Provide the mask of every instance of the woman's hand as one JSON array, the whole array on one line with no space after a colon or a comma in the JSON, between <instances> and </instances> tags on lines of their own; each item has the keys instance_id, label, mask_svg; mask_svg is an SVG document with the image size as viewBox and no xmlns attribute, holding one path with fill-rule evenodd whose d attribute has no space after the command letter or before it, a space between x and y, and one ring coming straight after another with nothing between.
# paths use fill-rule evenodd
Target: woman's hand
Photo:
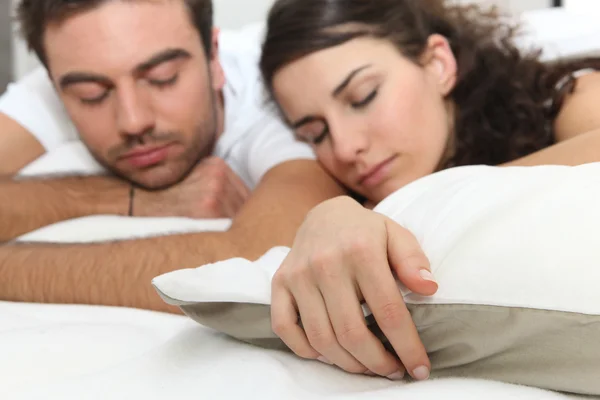
<instances>
[{"instance_id":1,"label":"woman's hand","mask_svg":"<svg viewBox=\"0 0 600 400\"><path fill-rule=\"evenodd\" d=\"M395 281L395 275L410 290L423 295L433 295L438 289L429 269L429 262L415 238L410 232L385 216L366 209L349 197L339 197L323 203L312 210L298 232L293 247L272 281L272 321L274 332L299 356L334 364L349 372L381 375L395 380L403 378L406 369L417 380L427 379L431 368L429 359ZM401 362L385 350L384 346L367 327L361 307L363 298L371 310L379 326L392 345Z\"/></svg>"}]
</instances>

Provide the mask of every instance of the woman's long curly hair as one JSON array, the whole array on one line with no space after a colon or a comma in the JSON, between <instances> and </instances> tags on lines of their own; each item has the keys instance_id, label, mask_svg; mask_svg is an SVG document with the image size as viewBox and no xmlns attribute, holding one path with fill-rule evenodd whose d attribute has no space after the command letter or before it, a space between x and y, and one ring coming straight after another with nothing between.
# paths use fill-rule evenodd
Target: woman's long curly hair
<instances>
[{"instance_id":1,"label":"woman's long curly hair","mask_svg":"<svg viewBox=\"0 0 600 400\"><path fill-rule=\"evenodd\" d=\"M320 50L332 47L361 36L371 36L392 41L403 55L417 64L426 47L429 36L437 33L447 38L457 61L458 73L456 86L448 97L454 107L454 123L452 149L440 169L456 166L479 164L496 165L513 160L549 146L555 142L553 124L565 97L575 87L573 78L558 91L554 88L561 79L580 68L600 68L600 59L589 58L548 64L540 60L541 50L523 51L514 43L519 26L500 16L495 8L485 10L475 5L463 6L450 4L442 0L277 0L268 17L268 28L260 64L264 80L272 95L272 81L275 73L290 62Z\"/></svg>"}]
</instances>

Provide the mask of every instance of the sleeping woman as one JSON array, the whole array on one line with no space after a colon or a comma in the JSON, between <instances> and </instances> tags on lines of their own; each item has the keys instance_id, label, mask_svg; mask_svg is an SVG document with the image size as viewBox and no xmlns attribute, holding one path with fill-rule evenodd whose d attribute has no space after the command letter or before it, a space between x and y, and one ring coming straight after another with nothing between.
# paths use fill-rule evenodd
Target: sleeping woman
<instances>
[{"instance_id":1,"label":"sleeping woman","mask_svg":"<svg viewBox=\"0 0 600 400\"><path fill-rule=\"evenodd\" d=\"M521 52L515 43L516 29L492 11L484 11L475 6L458 6L439 0L278 0L271 10L261 63L264 80L287 122L293 127L298 138L310 143L324 168L352 191L361 202L349 197L336 198L314 208L299 231L292 250L274 278L272 288L272 318L274 330L297 355L334 364L349 372L379 375L400 380L406 371L417 380L428 379L431 364L394 281L394 274L412 291L429 296L438 288L426 258L412 234L385 217L368 209L410 182L444 169L467 165L527 166L543 164L575 165L600 160L600 113L593 112L600 100L600 58L547 63L540 61L539 52ZM366 327L360 305L365 300L399 358L392 356Z\"/></svg>"}]
</instances>

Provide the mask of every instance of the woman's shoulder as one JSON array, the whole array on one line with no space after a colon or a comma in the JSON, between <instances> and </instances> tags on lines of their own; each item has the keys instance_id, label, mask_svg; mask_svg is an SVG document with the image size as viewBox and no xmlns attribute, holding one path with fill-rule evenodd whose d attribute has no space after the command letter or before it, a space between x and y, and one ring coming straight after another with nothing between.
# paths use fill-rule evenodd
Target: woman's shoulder
<instances>
[{"instance_id":1,"label":"woman's shoulder","mask_svg":"<svg viewBox=\"0 0 600 400\"><path fill-rule=\"evenodd\" d=\"M600 115L598 108L598 104L600 104L600 65L596 68L587 67L573 70L556 82L555 91L560 98L560 107L554 121L554 129L557 141L565 140L573 137L579 134L600 128Z\"/></svg>"},{"instance_id":2,"label":"woman's shoulder","mask_svg":"<svg viewBox=\"0 0 600 400\"><path fill-rule=\"evenodd\" d=\"M561 77L555 85L554 87L556 91L560 91L564 89L570 82L576 81L585 76L595 75L593 74L600 72L600 70L596 68L590 67L580 68L566 74Z\"/></svg>"}]
</instances>

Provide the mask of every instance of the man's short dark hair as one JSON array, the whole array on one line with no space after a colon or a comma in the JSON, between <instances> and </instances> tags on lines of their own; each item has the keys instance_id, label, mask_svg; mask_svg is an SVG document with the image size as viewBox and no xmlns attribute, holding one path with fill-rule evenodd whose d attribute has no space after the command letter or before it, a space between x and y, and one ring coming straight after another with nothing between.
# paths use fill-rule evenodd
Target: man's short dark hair
<instances>
[{"instance_id":1,"label":"man's short dark hair","mask_svg":"<svg viewBox=\"0 0 600 400\"><path fill-rule=\"evenodd\" d=\"M28 45L29 49L35 53L43 64L47 66L47 58L44 43L44 36L47 26L52 23L58 23L73 15L84 12L97 7L111 0L21 0L17 9L17 17L19 21L21 33ZM213 20L213 9L212 0L179 0L184 2L188 8L191 20L200 35L207 57L211 54L211 47ZM143 0L118 0L122 1L145 1Z\"/></svg>"}]
</instances>

